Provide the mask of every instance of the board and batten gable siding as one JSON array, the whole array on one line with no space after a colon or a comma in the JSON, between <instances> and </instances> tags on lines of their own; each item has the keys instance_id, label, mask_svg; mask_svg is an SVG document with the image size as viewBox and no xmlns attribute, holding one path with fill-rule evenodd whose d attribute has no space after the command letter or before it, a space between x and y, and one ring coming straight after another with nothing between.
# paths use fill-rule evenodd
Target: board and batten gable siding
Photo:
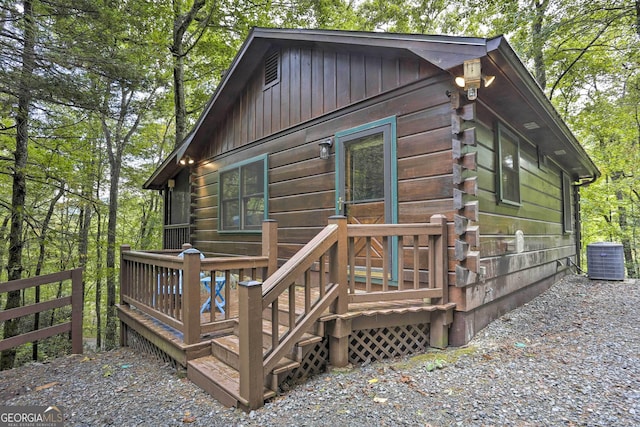
<instances>
[{"instance_id":1,"label":"board and batten gable siding","mask_svg":"<svg viewBox=\"0 0 640 427\"><path fill-rule=\"evenodd\" d=\"M218 233L218 169L255 156L268 154L268 217L278 221L279 259L288 259L294 254L326 225L330 216L335 214L335 150L327 161L320 159L318 142L340 132L395 115L397 133L398 207L398 219L399 223L428 222L431 215L438 213L446 214L451 222L453 217L453 205L451 135L451 104L446 92L451 89L449 76L442 75L422 80L367 99L313 119L278 134L214 157L202 163L194 171L196 175L196 230L194 245L206 253L254 255L260 253L260 234Z\"/></svg>"},{"instance_id":2,"label":"board and batten gable siding","mask_svg":"<svg viewBox=\"0 0 640 427\"><path fill-rule=\"evenodd\" d=\"M280 62L278 83L264 86L264 68L260 65L253 74L239 97L229 109L224 120L216 129L202 157L210 158L339 109L363 100L439 73L438 69L429 63L416 59L369 56L364 54L305 48L283 47L278 49Z\"/></svg>"}]
</instances>

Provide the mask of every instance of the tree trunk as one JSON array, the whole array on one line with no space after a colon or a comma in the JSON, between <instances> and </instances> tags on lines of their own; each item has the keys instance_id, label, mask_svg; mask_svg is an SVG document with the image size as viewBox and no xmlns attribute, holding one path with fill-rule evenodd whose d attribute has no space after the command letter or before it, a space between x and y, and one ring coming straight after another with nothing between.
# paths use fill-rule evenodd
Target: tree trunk
<instances>
[{"instance_id":1,"label":"tree trunk","mask_svg":"<svg viewBox=\"0 0 640 427\"><path fill-rule=\"evenodd\" d=\"M154 225L152 219L157 214L159 197L153 193L149 198L148 208L143 206L143 214L141 219L140 234L140 250L147 250L152 249L153 243L153 238L152 240Z\"/></svg>"},{"instance_id":2,"label":"tree trunk","mask_svg":"<svg viewBox=\"0 0 640 427\"><path fill-rule=\"evenodd\" d=\"M110 158L110 182L107 233L107 251L106 255L107 273L107 300L105 342L105 349L110 350L116 348L118 344L116 302L116 234L118 199L118 186L121 168L121 154L114 156L113 162Z\"/></svg>"},{"instance_id":3,"label":"tree trunk","mask_svg":"<svg viewBox=\"0 0 640 427\"><path fill-rule=\"evenodd\" d=\"M636 31L639 36L640 34L640 0L636 0L635 2L636 16Z\"/></svg>"},{"instance_id":4,"label":"tree trunk","mask_svg":"<svg viewBox=\"0 0 640 427\"><path fill-rule=\"evenodd\" d=\"M35 276L40 276L45 257L46 248L45 243L47 232L49 228L49 224L54 212L55 206L65 192L65 185L63 181L60 186L58 192L52 200L51 200L49 208L45 217L42 223L40 234L38 238L39 246L39 254L35 272ZM32 346L32 359L37 362L38 359L38 341L33 341ZM33 330L39 330L40 312L35 312L34 317ZM40 303L40 286L35 286L35 303Z\"/></svg>"},{"instance_id":5,"label":"tree trunk","mask_svg":"<svg viewBox=\"0 0 640 427\"><path fill-rule=\"evenodd\" d=\"M23 241L22 237L26 191L25 169L28 157L29 119L29 112L31 100L31 81L35 63L34 57L35 31L33 4L31 0L23 0L24 42L22 56L22 68L18 91L18 102L16 118L16 146L13 178L11 224L9 240L9 255L7 268L9 281L20 279L22 274L22 257ZM16 353L16 349L9 349L2 352L0 356L0 370L13 368ZM18 335L19 325L19 319L4 321L4 339ZM20 303L20 291L8 292L5 310L18 307Z\"/></svg>"},{"instance_id":6,"label":"tree trunk","mask_svg":"<svg viewBox=\"0 0 640 427\"><path fill-rule=\"evenodd\" d=\"M102 271L103 267L102 258L102 246L100 243L102 240L102 217L99 208L96 210L97 216L97 235L96 240L98 243L96 246L96 284L95 301L96 335L96 350L100 350L102 347L102 312L101 308L102 288Z\"/></svg>"},{"instance_id":7,"label":"tree trunk","mask_svg":"<svg viewBox=\"0 0 640 427\"><path fill-rule=\"evenodd\" d=\"M535 14L532 24L532 40L531 44L532 56L534 63L534 69L535 77L538 83L543 90L546 88L546 69L544 59L543 50L545 39L542 33L543 25L544 20L548 4L548 0L537 0L534 2Z\"/></svg>"},{"instance_id":8,"label":"tree trunk","mask_svg":"<svg viewBox=\"0 0 640 427\"><path fill-rule=\"evenodd\" d=\"M186 119L187 115L184 88L184 36L189 26L195 18L197 13L205 4L205 0L195 0L189 12L185 14L181 14L181 2L174 0L173 4L174 12L173 43L170 50L174 59L173 75L174 83L174 103L176 128L175 133L175 146L181 145L186 135Z\"/></svg>"},{"instance_id":9,"label":"tree trunk","mask_svg":"<svg viewBox=\"0 0 640 427\"><path fill-rule=\"evenodd\" d=\"M7 230L10 218L10 214L4 217L4 218L0 227L0 242L7 242ZM0 273L5 269L4 262L5 257L6 249L5 243L0 245Z\"/></svg>"}]
</instances>

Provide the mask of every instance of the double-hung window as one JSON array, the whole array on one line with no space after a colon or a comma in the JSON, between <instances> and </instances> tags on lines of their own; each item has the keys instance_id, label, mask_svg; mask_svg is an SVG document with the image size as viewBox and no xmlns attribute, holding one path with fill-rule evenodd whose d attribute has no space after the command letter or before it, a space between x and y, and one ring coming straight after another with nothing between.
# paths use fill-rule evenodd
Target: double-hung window
<instances>
[{"instance_id":1,"label":"double-hung window","mask_svg":"<svg viewBox=\"0 0 640 427\"><path fill-rule=\"evenodd\" d=\"M220 172L219 189L219 231L261 231L261 225L267 214L267 156L261 156L223 168Z\"/></svg>"},{"instance_id":2,"label":"double-hung window","mask_svg":"<svg viewBox=\"0 0 640 427\"><path fill-rule=\"evenodd\" d=\"M508 130L502 125L498 123L497 130L497 194L501 203L516 205L520 205L521 201L520 192L520 151L519 138L513 133Z\"/></svg>"}]
</instances>

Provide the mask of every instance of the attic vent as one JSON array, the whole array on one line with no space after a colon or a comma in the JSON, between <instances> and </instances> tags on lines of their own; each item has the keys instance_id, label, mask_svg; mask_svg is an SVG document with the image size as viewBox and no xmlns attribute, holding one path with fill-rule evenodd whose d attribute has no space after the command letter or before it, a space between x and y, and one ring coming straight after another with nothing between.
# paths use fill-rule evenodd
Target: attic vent
<instances>
[{"instance_id":1,"label":"attic vent","mask_svg":"<svg viewBox=\"0 0 640 427\"><path fill-rule=\"evenodd\" d=\"M278 82L279 76L279 52L275 51L267 55L265 59L264 72L264 83L265 87L270 86Z\"/></svg>"}]
</instances>

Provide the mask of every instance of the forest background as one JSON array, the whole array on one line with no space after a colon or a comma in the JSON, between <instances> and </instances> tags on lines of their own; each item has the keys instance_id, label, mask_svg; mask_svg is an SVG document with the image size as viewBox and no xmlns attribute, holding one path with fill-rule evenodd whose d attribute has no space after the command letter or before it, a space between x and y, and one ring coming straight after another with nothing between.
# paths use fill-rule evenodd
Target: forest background
<instances>
[{"instance_id":1,"label":"forest background","mask_svg":"<svg viewBox=\"0 0 640 427\"><path fill-rule=\"evenodd\" d=\"M582 234L584 245L599 241L622 242L628 278L640 276L637 248L640 211L640 0L248 0L0 0L0 282L82 267L84 271L84 335L95 338L97 349L111 349L118 345L115 306L117 291L118 247L126 243L139 250L161 249L162 199L158 192L141 190L143 183L190 130L252 27L316 28L490 37L504 34L600 169L603 177L581 190ZM2 353L0 370L30 359L55 356L65 344L50 340L35 349L21 347L14 355ZM35 299L30 291L0 293L0 307L5 310ZM5 322L0 335L8 337L35 320ZM43 294L61 292L56 286L41 289ZM53 313L38 320L41 324L55 321Z\"/></svg>"}]
</instances>

